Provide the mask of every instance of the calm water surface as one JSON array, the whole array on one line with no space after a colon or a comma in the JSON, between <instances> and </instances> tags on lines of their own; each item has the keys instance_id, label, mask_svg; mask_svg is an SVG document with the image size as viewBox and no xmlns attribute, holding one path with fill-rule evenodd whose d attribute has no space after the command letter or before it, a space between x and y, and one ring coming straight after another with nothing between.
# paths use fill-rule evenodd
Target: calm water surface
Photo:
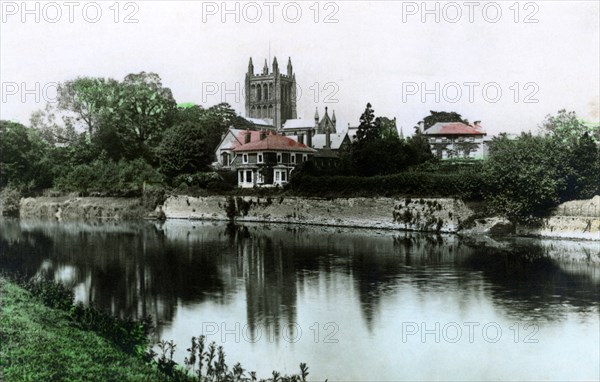
<instances>
[{"instance_id":1,"label":"calm water surface","mask_svg":"<svg viewBox=\"0 0 600 382\"><path fill-rule=\"evenodd\" d=\"M44 222L0 219L0 268L53 278L73 288L79 301L91 301L122 316L140 317L149 314L158 322L156 339L174 340L178 345L177 360L181 362L191 337L205 332L210 340L224 346L229 365L236 362L266 378L275 369L285 373L297 373L300 361L309 364L311 380L554 380L598 380L600 352L600 266L584 261L569 261L569 253L597 257L600 250L597 243L519 239L461 239L457 237L394 232L273 225L249 225L232 227L219 223L172 221L163 224L137 223Z\"/></svg>"}]
</instances>

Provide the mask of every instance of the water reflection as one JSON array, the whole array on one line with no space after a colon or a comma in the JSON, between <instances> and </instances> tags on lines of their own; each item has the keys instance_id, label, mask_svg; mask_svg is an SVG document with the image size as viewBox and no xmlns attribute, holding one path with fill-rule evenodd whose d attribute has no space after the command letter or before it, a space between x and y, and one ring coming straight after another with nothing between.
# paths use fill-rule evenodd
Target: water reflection
<instances>
[{"instance_id":1,"label":"water reflection","mask_svg":"<svg viewBox=\"0 0 600 382\"><path fill-rule=\"evenodd\" d=\"M499 241L462 239L458 237L361 230L257 225L235 226L213 223L170 221L163 224L148 223L50 222L0 219L0 267L5 270L53 278L73 287L79 300L92 302L121 316L140 317L150 314L158 323L156 337L191 336L189 325L198 331L203 320L241 321L253 339L265 327L273 329L275 344L253 345L244 350L288 349L291 344L279 342L288 325L303 322L305 336L314 334L308 327L316 318L338 322L344 335L352 331L366 334L365 339L355 340L367 346L384 343L392 338L398 339L398 320L424 320L433 315L457 319L474 315L507 321L566 322L575 316L578 321L597 325L600 299L600 272L598 266L586 261L574 262L568 252L587 253L587 259L599 258L598 247L595 243L545 242L523 239L507 239ZM355 361L348 360L348 373L338 376L356 376ZM432 378L436 375L410 373L410 379ZM377 378L402 379L401 375L390 373ZM310 351L296 344L300 357ZM484 379L486 374L474 374Z\"/></svg>"}]
</instances>

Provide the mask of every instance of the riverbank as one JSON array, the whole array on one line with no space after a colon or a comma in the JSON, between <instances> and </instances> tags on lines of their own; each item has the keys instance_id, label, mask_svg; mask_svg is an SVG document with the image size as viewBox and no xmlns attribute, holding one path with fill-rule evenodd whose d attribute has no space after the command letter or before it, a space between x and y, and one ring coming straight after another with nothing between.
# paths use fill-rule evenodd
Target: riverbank
<instances>
[{"instance_id":1,"label":"riverbank","mask_svg":"<svg viewBox=\"0 0 600 382\"><path fill-rule=\"evenodd\" d=\"M160 381L164 380L157 370L136 357L126 354L109 341L92 331L82 329L69 317L68 312L47 307L28 292L15 284L0 277L0 355L0 362L3 381L27 381Z\"/></svg>"},{"instance_id":2,"label":"riverbank","mask_svg":"<svg viewBox=\"0 0 600 382\"><path fill-rule=\"evenodd\" d=\"M459 199L445 198L331 198L301 197L233 197L219 196L195 197L180 195L174 195L167 198L162 208L167 219L214 220L232 220L238 222L253 222L321 225L336 227L372 228L423 232L454 233L465 235L482 235L493 234L548 238L587 240L600 240L600 195L588 200L566 202L551 211L547 217L539 220L536 225L516 225L504 218L480 216L481 206L466 203Z\"/></svg>"},{"instance_id":3,"label":"riverbank","mask_svg":"<svg viewBox=\"0 0 600 382\"><path fill-rule=\"evenodd\" d=\"M92 219L117 220L133 220L163 216L169 219L212 220L248 222L306 224L339 227L373 228L424 232L455 233L466 235L506 234L531 237L588 240L600 241L600 195L588 200L566 202L551 210L546 218L541 219L534 225L516 225L501 217L481 216L481 207L451 198L388 198L384 197L330 198L287 196L212 196L196 197L184 195L170 195L152 212L150 205L139 198L75 197L49 197L23 198L20 202L20 217L31 219L71 220Z\"/></svg>"}]
</instances>

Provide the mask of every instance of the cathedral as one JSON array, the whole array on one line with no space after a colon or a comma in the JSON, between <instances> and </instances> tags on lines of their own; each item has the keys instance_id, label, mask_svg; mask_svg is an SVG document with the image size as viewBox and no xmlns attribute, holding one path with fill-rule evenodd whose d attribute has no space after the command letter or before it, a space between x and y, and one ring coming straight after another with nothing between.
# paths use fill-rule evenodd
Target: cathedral
<instances>
[{"instance_id":1,"label":"cathedral","mask_svg":"<svg viewBox=\"0 0 600 382\"><path fill-rule=\"evenodd\" d=\"M276 56L272 64L272 69L270 72L266 59L261 74L255 74L252 58L250 58L245 80L246 98L245 102L246 116L250 118L255 118L270 121L277 131L282 128L287 119L297 119L296 98L296 81L292 66L291 59L288 59L286 74L280 72Z\"/></svg>"}]
</instances>

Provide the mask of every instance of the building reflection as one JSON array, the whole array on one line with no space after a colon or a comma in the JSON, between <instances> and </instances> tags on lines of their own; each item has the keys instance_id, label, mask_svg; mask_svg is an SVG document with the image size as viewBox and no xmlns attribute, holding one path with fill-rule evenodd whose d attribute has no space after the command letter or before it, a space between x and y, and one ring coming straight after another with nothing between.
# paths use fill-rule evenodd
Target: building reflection
<instances>
[{"instance_id":1,"label":"building reflection","mask_svg":"<svg viewBox=\"0 0 600 382\"><path fill-rule=\"evenodd\" d=\"M196 305L205 301L226 305L242 292L245 296L246 318L251 337L263 327L273 331L278 339L284 327L297 322L300 291L314 290L327 297L327 303L336 306L340 294L354 293L367 330L373 331L389 297L407 290L415 291L424 304L433 294L453 293L461 310L471 298L489 298L510 316L523 317L534 311L546 320L560 319L565 304L580 312L595 311L600 299L598 267L584 264L565 266L547 254L559 248L530 240L521 242L474 242L454 236L445 236L341 229L253 225L231 226L221 223L170 221L163 224L145 223L134 224L87 222L69 223L37 222L2 219L0 223L0 267L5 270L52 278L73 287L79 300L93 303L120 316L138 318L152 314L160 329L173 321L179 307Z\"/></svg>"}]
</instances>

